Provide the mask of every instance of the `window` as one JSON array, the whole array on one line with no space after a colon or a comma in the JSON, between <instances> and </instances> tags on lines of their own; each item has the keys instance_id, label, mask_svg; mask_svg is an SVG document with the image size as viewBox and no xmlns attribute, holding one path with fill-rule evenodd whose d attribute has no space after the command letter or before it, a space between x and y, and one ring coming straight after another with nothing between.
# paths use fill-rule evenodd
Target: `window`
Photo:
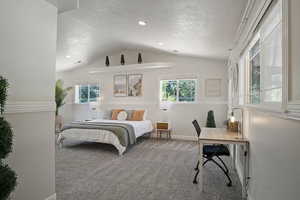
<instances>
[{"instance_id":1,"label":"window","mask_svg":"<svg viewBox=\"0 0 300 200\"><path fill-rule=\"evenodd\" d=\"M250 103L253 104L259 104L261 99L260 96L261 95L260 92L261 85L260 84L260 76L261 72L260 67L261 69L260 62L260 51L259 44L260 46L260 42L258 39L255 44L250 50L249 64L250 76L250 92L249 90L250 98Z\"/></svg>"},{"instance_id":2,"label":"window","mask_svg":"<svg viewBox=\"0 0 300 200\"><path fill-rule=\"evenodd\" d=\"M99 96L99 86L94 85L90 85L89 94L89 100L90 102L94 102L98 100L97 99Z\"/></svg>"},{"instance_id":3,"label":"window","mask_svg":"<svg viewBox=\"0 0 300 200\"><path fill-rule=\"evenodd\" d=\"M196 98L196 80L194 79L181 79L179 80L161 80L160 83L160 101L179 102L195 102Z\"/></svg>"},{"instance_id":4,"label":"window","mask_svg":"<svg viewBox=\"0 0 300 200\"><path fill-rule=\"evenodd\" d=\"M262 37L261 51L262 57L261 64L264 70L263 75L264 86L263 90L264 100L266 102L281 102L282 96L282 25L281 21L272 27L272 32L268 32L267 30L263 30Z\"/></svg>"},{"instance_id":5,"label":"window","mask_svg":"<svg viewBox=\"0 0 300 200\"><path fill-rule=\"evenodd\" d=\"M75 88L75 103L84 104L82 103L96 102L100 94L100 90L98 85L76 85Z\"/></svg>"},{"instance_id":6,"label":"window","mask_svg":"<svg viewBox=\"0 0 300 200\"><path fill-rule=\"evenodd\" d=\"M281 1L279 1L271 6L268 12L257 30L257 36L253 40L248 50L248 94L248 103L253 104L259 104L266 105L277 104L282 102L282 22L281 5Z\"/></svg>"}]
</instances>

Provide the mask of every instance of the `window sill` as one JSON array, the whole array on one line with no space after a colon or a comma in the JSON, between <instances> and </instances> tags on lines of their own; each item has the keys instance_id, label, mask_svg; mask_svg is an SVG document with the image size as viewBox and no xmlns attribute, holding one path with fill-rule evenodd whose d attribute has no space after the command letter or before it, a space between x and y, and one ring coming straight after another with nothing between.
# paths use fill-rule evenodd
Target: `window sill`
<instances>
[{"instance_id":1,"label":"window sill","mask_svg":"<svg viewBox=\"0 0 300 200\"><path fill-rule=\"evenodd\" d=\"M198 102L194 101L192 102L172 102L172 104L198 104Z\"/></svg>"},{"instance_id":2,"label":"window sill","mask_svg":"<svg viewBox=\"0 0 300 200\"><path fill-rule=\"evenodd\" d=\"M271 116L272 117L274 117L289 120L295 120L300 121L300 110L297 112L287 111L281 108L273 108L267 107L260 105L243 105L245 106L240 106L247 110L253 111L256 112L262 112Z\"/></svg>"},{"instance_id":3,"label":"window sill","mask_svg":"<svg viewBox=\"0 0 300 200\"><path fill-rule=\"evenodd\" d=\"M199 100L201 101L187 102L171 102L172 105L187 105L185 104L192 105L207 104L222 105L227 105L228 103L227 101L221 100L214 101L204 100Z\"/></svg>"},{"instance_id":4,"label":"window sill","mask_svg":"<svg viewBox=\"0 0 300 200\"><path fill-rule=\"evenodd\" d=\"M270 105L266 105L262 104L258 105L247 104L243 106L241 106L247 109L257 110L265 112L274 113L280 114L281 113L286 113L286 112L283 108L282 110L282 105L280 104L275 105L277 106L273 105L272 106Z\"/></svg>"},{"instance_id":5,"label":"window sill","mask_svg":"<svg viewBox=\"0 0 300 200\"><path fill-rule=\"evenodd\" d=\"M76 103L76 102L72 104L77 105L86 105L91 104L89 102L85 103Z\"/></svg>"},{"instance_id":6,"label":"window sill","mask_svg":"<svg viewBox=\"0 0 300 200\"><path fill-rule=\"evenodd\" d=\"M97 101L92 101L83 103L78 102L74 102L71 104L80 105L84 105L93 103L97 103Z\"/></svg>"}]
</instances>

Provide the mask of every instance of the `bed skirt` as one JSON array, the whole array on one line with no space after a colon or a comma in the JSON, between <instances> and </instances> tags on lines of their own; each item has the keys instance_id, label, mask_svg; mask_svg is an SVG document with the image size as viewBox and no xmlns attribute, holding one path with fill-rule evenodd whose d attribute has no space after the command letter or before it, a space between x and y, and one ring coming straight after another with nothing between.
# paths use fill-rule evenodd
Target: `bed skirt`
<instances>
[{"instance_id":1,"label":"bed skirt","mask_svg":"<svg viewBox=\"0 0 300 200\"><path fill-rule=\"evenodd\" d=\"M119 154L120 155L124 155L122 154L126 151L126 147L122 146L119 140L115 134L111 132L106 130L86 129L69 129L60 133L57 142L62 148L63 144L64 139L72 139L85 141L89 142L93 142L111 144L118 150Z\"/></svg>"}]
</instances>

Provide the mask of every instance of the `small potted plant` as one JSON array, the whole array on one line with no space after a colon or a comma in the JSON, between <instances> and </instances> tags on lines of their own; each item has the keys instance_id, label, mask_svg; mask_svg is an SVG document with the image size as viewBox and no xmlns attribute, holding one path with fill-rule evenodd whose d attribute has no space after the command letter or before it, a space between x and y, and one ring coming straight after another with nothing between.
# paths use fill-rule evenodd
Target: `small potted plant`
<instances>
[{"instance_id":1,"label":"small potted plant","mask_svg":"<svg viewBox=\"0 0 300 200\"><path fill-rule=\"evenodd\" d=\"M207 118L206 127L211 128L216 128L216 125L214 115L214 113L211 109L208 113Z\"/></svg>"},{"instance_id":2,"label":"small potted plant","mask_svg":"<svg viewBox=\"0 0 300 200\"><path fill-rule=\"evenodd\" d=\"M0 77L0 200L5 200L9 198L11 193L15 188L17 184L17 176L15 172L6 164L5 163L4 159L6 159L8 155L8 154L12 152L13 136L12 128L11 127L9 123L5 119L3 115L4 113L4 109L7 98L7 92L8 84L7 79L6 79L1 76Z\"/></svg>"},{"instance_id":3,"label":"small potted plant","mask_svg":"<svg viewBox=\"0 0 300 200\"><path fill-rule=\"evenodd\" d=\"M68 94L68 93L72 88L73 87L64 88L63 85L63 81L61 80L57 80L56 83L55 92L56 110L55 128L56 132L59 132L61 130L62 126L62 116L59 115L59 108L63 106L65 103L65 99Z\"/></svg>"}]
</instances>

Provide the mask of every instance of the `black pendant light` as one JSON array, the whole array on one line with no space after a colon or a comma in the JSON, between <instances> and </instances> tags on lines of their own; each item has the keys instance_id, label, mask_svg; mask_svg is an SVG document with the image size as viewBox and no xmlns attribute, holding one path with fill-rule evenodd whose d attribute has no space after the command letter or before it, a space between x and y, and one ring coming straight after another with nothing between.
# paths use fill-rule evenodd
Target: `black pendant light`
<instances>
[{"instance_id":1,"label":"black pendant light","mask_svg":"<svg viewBox=\"0 0 300 200\"><path fill-rule=\"evenodd\" d=\"M121 65L124 65L125 63L125 59L123 54L121 54L121 60L120 61Z\"/></svg>"},{"instance_id":2,"label":"black pendant light","mask_svg":"<svg viewBox=\"0 0 300 200\"><path fill-rule=\"evenodd\" d=\"M106 56L105 65L108 67L110 65L109 58L110 57Z\"/></svg>"},{"instance_id":3,"label":"black pendant light","mask_svg":"<svg viewBox=\"0 0 300 200\"><path fill-rule=\"evenodd\" d=\"M138 53L138 63L141 64L142 62L142 57L141 53Z\"/></svg>"}]
</instances>

